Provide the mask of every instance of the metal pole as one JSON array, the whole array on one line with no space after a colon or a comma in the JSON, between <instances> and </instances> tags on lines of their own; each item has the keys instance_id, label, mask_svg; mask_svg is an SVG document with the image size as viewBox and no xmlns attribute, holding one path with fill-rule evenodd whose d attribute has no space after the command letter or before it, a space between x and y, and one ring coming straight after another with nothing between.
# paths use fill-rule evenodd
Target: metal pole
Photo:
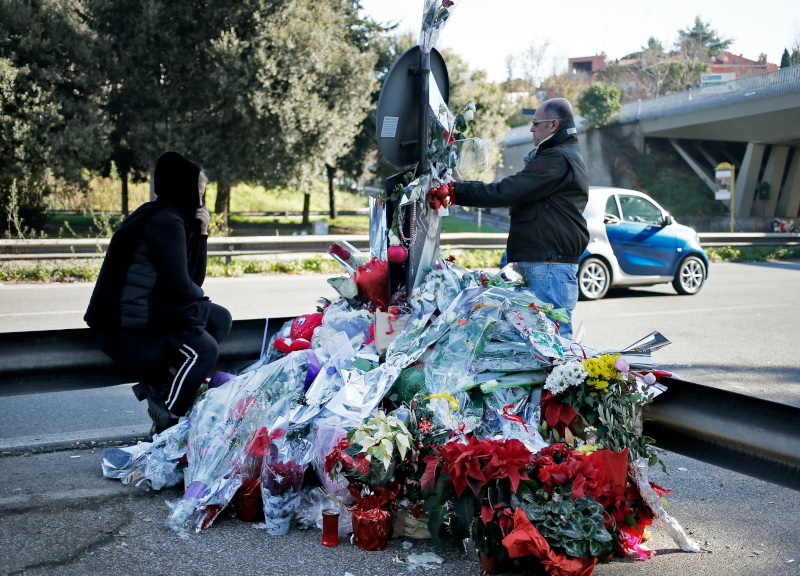
<instances>
[{"instance_id":1,"label":"metal pole","mask_svg":"<svg viewBox=\"0 0 800 576\"><path fill-rule=\"evenodd\" d=\"M420 163L418 168L417 175L418 176L428 173L429 169L427 155L427 142L430 129L427 110L429 101L430 54L420 50L420 67L419 74L420 78L419 99L418 140L418 158Z\"/></svg>"},{"instance_id":2,"label":"metal pole","mask_svg":"<svg viewBox=\"0 0 800 576\"><path fill-rule=\"evenodd\" d=\"M735 198L735 166L731 164L731 213L730 232L734 234L734 220Z\"/></svg>"}]
</instances>

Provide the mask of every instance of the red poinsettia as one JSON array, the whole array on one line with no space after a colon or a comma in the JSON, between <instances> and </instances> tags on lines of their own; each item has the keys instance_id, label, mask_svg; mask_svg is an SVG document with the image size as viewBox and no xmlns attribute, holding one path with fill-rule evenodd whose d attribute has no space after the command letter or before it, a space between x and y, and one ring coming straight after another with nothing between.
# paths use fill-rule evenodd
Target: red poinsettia
<instances>
[{"instance_id":1,"label":"red poinsettia","mask_svg":"<svg viewBox=\"0 0 800 576\"><path fill-rule=\"evenodd\" d=\"M369 473L369 463L364 454L358 454L354 459L344 451L351 446L349 442L345 437L339 443L326 457L325 462L325 470L328 475L332 475L335 466L340 462L345 470L346 475L347 469L354 470L365 476Z\"/></svg>"},{"instance_id":2,"label":"red poinsettia","mask_svg":"<svg viewBox=\"0 0 800 576\"><path fill-rule=\"evenodd\" d=\"M541 402L541 409L549 427L557 430L563 436L566 427L570 425L575 418L577 414L573 407L568 404L564 404L560 402L561 395L552 394L550 391L543 391Z\"/></svg>"},{"instance_id":3,"label":"red poinsettia","mask_svg":"<svg viewBox=\"0 0 800 576\"><path fill-rule=\"evenodd\" d=\"M451 442L443 446L441 452L436 452L437 456L429 456L424 459L427 466L421 480L421 488L435 484L436 471L439 464L443 463L442 471L447 473L451 478L456 495L460 497L468 485L477 497L488 481L508 478L512 486L512 490L516 492L520 479L528 479L526 468L532 455L519 440L496 441L486 439L480 440L471 435L465 445L459 442Z\"/></svg>"}]
</instances>

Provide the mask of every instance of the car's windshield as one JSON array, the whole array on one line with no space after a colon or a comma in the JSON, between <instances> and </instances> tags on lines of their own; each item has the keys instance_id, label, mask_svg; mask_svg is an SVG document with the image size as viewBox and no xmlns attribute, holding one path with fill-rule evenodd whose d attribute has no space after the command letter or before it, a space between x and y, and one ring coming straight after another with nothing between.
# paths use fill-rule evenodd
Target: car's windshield
<instances>
[{"instance_id":1,"label":"car's windshield","mask_svg":"<svg viewBox=\"0 0 800 576\"><path fill-rule=\"evenodd\" d=\"M622 220L626 222L631 222L655 225L660 225L663 218L661 211L658 207L648 200L642 197L624 194L619 194L619 199L622 212Z\"/></svg>"}]
</instances>

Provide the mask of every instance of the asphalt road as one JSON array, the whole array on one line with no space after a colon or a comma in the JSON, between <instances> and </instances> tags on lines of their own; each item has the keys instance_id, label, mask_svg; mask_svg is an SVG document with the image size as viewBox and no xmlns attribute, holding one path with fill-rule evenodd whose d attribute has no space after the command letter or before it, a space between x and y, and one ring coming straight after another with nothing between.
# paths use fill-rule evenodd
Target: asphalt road
<instances>
[{"instance_id":1,"label":"asphalt road","mask_svg":"<svg viewBox=\"0 0 800 576\"><path fill-rule=\"evenodd\" d=\"M655 362L691 364L691 368L673 369L684 379L800 406L800 355L796 354L800 333L800 262L753 264L713 263L707 284L696 297L678 296L670 285L611 292L607 298L596 302L580 302L575 312L576 325L581 319L588 332L583 343L598 349L624 347L657 329L674 343L655 354ZM149 430L149 419L126 385L102 389L0 398L0 447L129 436ZM212 300L230 309L235 319L294 316L313 311L322 297L333 297L335 293L326 282L328 275L285 275L208 279L204 287ZM0 332L85 327L81 319L94 285L90 284L52 285L5 285L0 288Z\"/></svg>"},{"instance_id":2,"label":"asphalt road","mask_svg":"<svg viewBox=\"0 0 800 576\"><path fill-rule=\"evenodd\" d=\"M320 531L292 531L286 537L271 537L231 517L222 517L212 529L182 540L162 525L167 513L164 501L181 497L179 488L160 493L121 485L100 476L101 449L115 435L129 437L148 428L148 419L126 385L99 390L0 398L0 452L0 480L0 574L253 574L387 576L408 573L395 559L408 555L397 540L382 552L364 552L347 543L331 550L319 546ZM800 336L800 263L712 265L709 282L697 297L679 297L669 286L616 292L600 302L579 303L576 313L588 328L585 344L598 348L624 346L657 329L675 343L657 354L657 363L692 363L692 368L676 369L683 378L800 406L800 360L796 351ZM800 576L800 494L677 455L667 454L668 477L654 467L651 480L674 491L670 511L706 550L700 554L681 554L663 530L654 526L651 546L659 555L645 563L632 557L596 567L597 575L733 575ZM295 315L312 311L318 298L332 293L324 277L312 276L209 279L206 290L214 301L230 308L235 318ZM92 285L50 286L7 286L0 287L0 331L79 327ZM434 551L444 558L440 576L479 574L479 567L452 549L434 550L429 542L416 542L410 552ZM40 453L42 443L77 441L81 450Z\"/></svg>"}]
</instances>

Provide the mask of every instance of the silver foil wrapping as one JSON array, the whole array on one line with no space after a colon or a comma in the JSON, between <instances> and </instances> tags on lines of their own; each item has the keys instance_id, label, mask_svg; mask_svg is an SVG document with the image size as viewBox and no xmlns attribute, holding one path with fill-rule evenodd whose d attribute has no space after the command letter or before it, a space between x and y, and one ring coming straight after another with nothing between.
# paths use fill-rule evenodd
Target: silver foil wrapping
<instances>
[{"instance_id":1,"label":"silver foil wrapping","mask_svg":"<svg viewBox=\"0 0 800 576\"><path fill-rule=\"evenodd\" d=\"M629 477L636 485L640 494L658 521L666 530L677 545L685 552L700 552L701 549L699 543L689 537L679 523L666 512L661 498L649 484L647 459L640 458L629 464Z\"/></svg>"}]
</instances>

